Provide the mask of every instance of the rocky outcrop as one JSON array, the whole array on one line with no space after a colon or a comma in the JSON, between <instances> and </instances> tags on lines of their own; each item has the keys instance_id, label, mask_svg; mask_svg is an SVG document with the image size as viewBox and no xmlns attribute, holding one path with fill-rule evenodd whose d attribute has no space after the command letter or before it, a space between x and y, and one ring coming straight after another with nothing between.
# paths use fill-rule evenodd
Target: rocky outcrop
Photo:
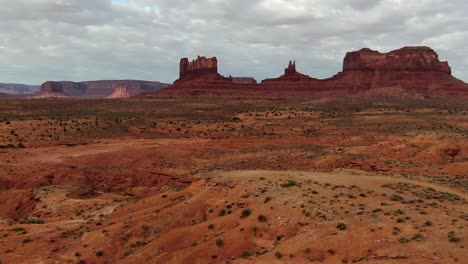
<instances>
[{"instance_id":1,"label":"rocky outcrop","mask_svg":"<svg viewBox=\"0 0 468 264\"><path fill-rule=\"evenodd\" d=\"M293 61L289 61L288 67L285 70L285 75L284 73L285 77L287 75L292 75L297 73L296 68L295 60Z\"/></svg>"},{"instance_id":2,"label":"rocky outcrop","mask_svg":"<svg viewBox=\"0 0 468 264\"><path fill-rule=\"evenodd\" d=\"M428 47L406 47L386 53L382 53L365 48L357 51L347 53L343 62L343 71L330 78L324 79L316 79L297 71L295 61L290 61L282 76L263 80L259 85L248 79L230 77L226 78L217 73L217 61L215 57L210 59L198 56L197 60L189 61L186 57L180 60L180 78L164 92L180 89L190 92L186 94L219 94L216 90L235 95L248 91L254 94L265 93L276 94L280 93L285 95L292 94L300 95L309 94L316 96L328 96L332 95L341 96L372 92L397 96L399 95L394 93L413 95L468 95L468 85L452 76L450 67L446 61L440 61L436 52Z\"/></svg>"},{"instance_id":3,"label":"rocky outcrop","mask_svg":"<svg viewBox=\"0 0 468 264\"><path fill-rule=\"evenodd\" d=\"M251 77L235 77L229 76L229 79L231 79L233 83L238 84L257 84L257 82L255 78Z\"/></svg>"},{"instance_id":4,"label":"rocky outcrop","mask_svg":"<svg viewBox=\"0 0 468 264\"><path fill-rule=\"evenodd\" d=\"M41 90L39 91L46 93L44 92L53 93L64 93L62 84L58 82L48 81L41 85Z\"/></svg>"},{"instance_id":5,"label":"rocky outcrop","mask_svg":"<svg viewBox=\"0 0 468 264\"><path fill-rule=\"evenodd\" d=\"M403 71L412 72L440 72L448 74L451 74L451 69L446 61L442 62L438 60L438 55L435 51L428 47L405 47L400 49L386 53L382 53L366 48L354 52L350 52L346 54L343 65L343 72L352 71L369 71L392 72L399 72Z\"/></svg>"},{"instance_id":6,"label":"rocky outcrop","mask_svg":"<svg viewBox=\"0 0 468 264\"><path fill-rule=\"evenodd\" d=\"M264 88L271 89L284 89L288 90L295 89L306 89L318 84L319 80L312 78L307 75L301 73L296 71L296 65L295 61L289 61L288 67L284 71L284 75L277 78L266 79L261 82Z\"/></svg>"},{"instance_id":7,"label":"rocky outcrop","mask_svg":"<svg viewBox=\"0 0 468 264\"><path fill-rule=\"evenodd\" d=\"M401 88L407 91L425 94L466 94L468 90L467 84L455 78L451 74L451 69L447 62L440 62L437 53L429 47L405 47L385 54L365 48L358 51L347 53L343 63L343 71L329 79L325 80L325 84L334 89L346 89L352 93L371 89L390 88Z\"/></svg>"},{"instance_id":8,"label":"rocky outcrop","mask_svg":"<svg viewBox=\"0 0 468 264\"><path fill-rule=\"evenodd\" d=\"M211 58L207 58L203 56L197 56L197 59L191 61L187 58L182 58L180 61L180 68L179 81L185 81L205 75L215 74L214 75L218 74L217 61L216 57Z\"/></svg>"},{"instance_id":9,"label":"rocky outcrop","mask_svg":"<svg viewBox=\"0 0 468 264\"><path fill-rule=\"evenodd\" d=\"M189 61L186 57L180 60L180 78L174 82L174 84L169 87L171 89L164 89L164 93L169 93L174 90L195 91L209 90L211 92L219 90L231 89L242 85L244 84L234 83L232 78L226 78L218 73L217 62L216 57L211 58L207 58L203 56L197 56L196 60Z\"/></svg>"},{"instance_id":10,"label":"rocky outcrop","mask_svg":"<svg viewBox=\"0 0 468 264\"><path fill-rule=\"evenodd\" d=\"M63 98L68 97L64 92L63 86L60 82L48 81L41 85L41 89L40 90L37 94L32 97L34 98Z\"/></svg>"},{"instance_id":11,"label":"rocky outcrop","mask_svg":"<svg viewBox=\"0 0 468 264\"><path fill-rule=\"evenodd\" d=\"M106 97L108 98L127 98L131 96L127 87L125 84L120 84L115 87L113 93L110 95Z\"/></svg>"}]
</instances>

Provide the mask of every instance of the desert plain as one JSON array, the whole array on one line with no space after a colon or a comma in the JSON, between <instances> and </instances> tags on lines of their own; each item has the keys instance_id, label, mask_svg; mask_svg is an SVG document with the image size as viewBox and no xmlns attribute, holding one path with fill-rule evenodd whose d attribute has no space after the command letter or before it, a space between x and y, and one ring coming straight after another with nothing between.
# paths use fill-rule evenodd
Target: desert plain
<instances>
[{"instance_id":1,"label":"desert plain","mask_svg":"<svg viewBox=\"0 0 468 264\"><path fill-rule=\"evenodd\" d=\"M468 188L468 105L465 98L453 96L422 97L374 95L323 97L189 96L145 96L121 99L71 99L1 100L0 108L0 263L379 263L463 263L467 260Z\"/></svg>"}]
</instances>

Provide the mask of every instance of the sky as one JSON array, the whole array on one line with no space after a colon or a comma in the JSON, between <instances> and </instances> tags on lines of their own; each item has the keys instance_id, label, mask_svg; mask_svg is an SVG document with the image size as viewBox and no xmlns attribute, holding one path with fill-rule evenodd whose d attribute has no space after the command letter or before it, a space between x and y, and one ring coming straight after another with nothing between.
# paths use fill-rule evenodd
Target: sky
<instances>
[{"instance_id":1,"label":"sky","mask_svg":"<svg viewBox=\"0 0 468 264\"><path fill-rule=\"evenodd\" d=\"M296 60L298 71L317 78L328 78L340 71L345 53L365 47L383 52L387 52L405 46L425 45L435 49L440 59L448 61L455 76L468 82L468 18L465 14L468 9L468 1L462 0L223 0L0 0L0 82L40 84L48 80L67 80L76 81L110 79L139 79L171 83L178 77L179 61L182 57L194 58L198 55L218 57L218 68L221 75L250 76L260 80L281 75L289 60Z\"/></svg>"}]
</instances>

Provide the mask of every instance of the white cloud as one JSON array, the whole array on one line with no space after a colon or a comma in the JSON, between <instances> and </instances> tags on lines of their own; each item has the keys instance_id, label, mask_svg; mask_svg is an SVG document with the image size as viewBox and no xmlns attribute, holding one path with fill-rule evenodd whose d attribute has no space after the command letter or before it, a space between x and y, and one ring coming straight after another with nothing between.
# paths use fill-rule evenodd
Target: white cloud
<instances>
[{"instance_id":1,"label":"white cloud","mask_svg":"<svg viewBox=\"0 0 468 264\"><path fill-rule=\"evenodd\" d=\"M458 77L468 80L468 65L465 45L468 41L468 18L463 14L468 8L468 1L427 0L413 1L379 0L235 0L65 0L0 0L0 65L2 82L40 83L46 80L77 80L133 78L172 82L178 75L178 62L180 57L193 57L197 55L218 56L221 74L252 75L258 79L278 76L289 59L296 59L300 71L315 77L328 77L340 70L345 52L367 46L371 48L386 51L409 45L429 45L437 50L442 60L448 60Z\"/></svg>"}]
</instances>

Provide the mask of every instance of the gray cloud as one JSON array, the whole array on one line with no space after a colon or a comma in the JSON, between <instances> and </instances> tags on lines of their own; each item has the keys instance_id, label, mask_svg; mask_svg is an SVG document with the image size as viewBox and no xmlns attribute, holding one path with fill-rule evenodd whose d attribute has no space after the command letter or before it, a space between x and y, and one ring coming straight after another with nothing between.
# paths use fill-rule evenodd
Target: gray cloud
<instances>
[{"instance_id":1,"label":"gray cloud","mask_svg":"<svg viewBox=\"0 0 468 264\"><path fill-rule=\"evenodd\" d=\"M112 0L0 0L0 82L41 83L46 80L78 80L131 78L171 82L177 78L179 58L199 55L218 56L220 72L226 75L254 76L258 79L278 76L289 59L296 59L300 71L315 77L326 78L340 70L345 52L367 47L385 52L407 45L427 45L436 49L442 60L449 60L455 76L468 81L468 61L465 47L468 42L468 18L463 14L468 8L468 2L460 0L451 1L433 0L406 1L400 0L250 0Z\"/></svg>"}]
</instances>

